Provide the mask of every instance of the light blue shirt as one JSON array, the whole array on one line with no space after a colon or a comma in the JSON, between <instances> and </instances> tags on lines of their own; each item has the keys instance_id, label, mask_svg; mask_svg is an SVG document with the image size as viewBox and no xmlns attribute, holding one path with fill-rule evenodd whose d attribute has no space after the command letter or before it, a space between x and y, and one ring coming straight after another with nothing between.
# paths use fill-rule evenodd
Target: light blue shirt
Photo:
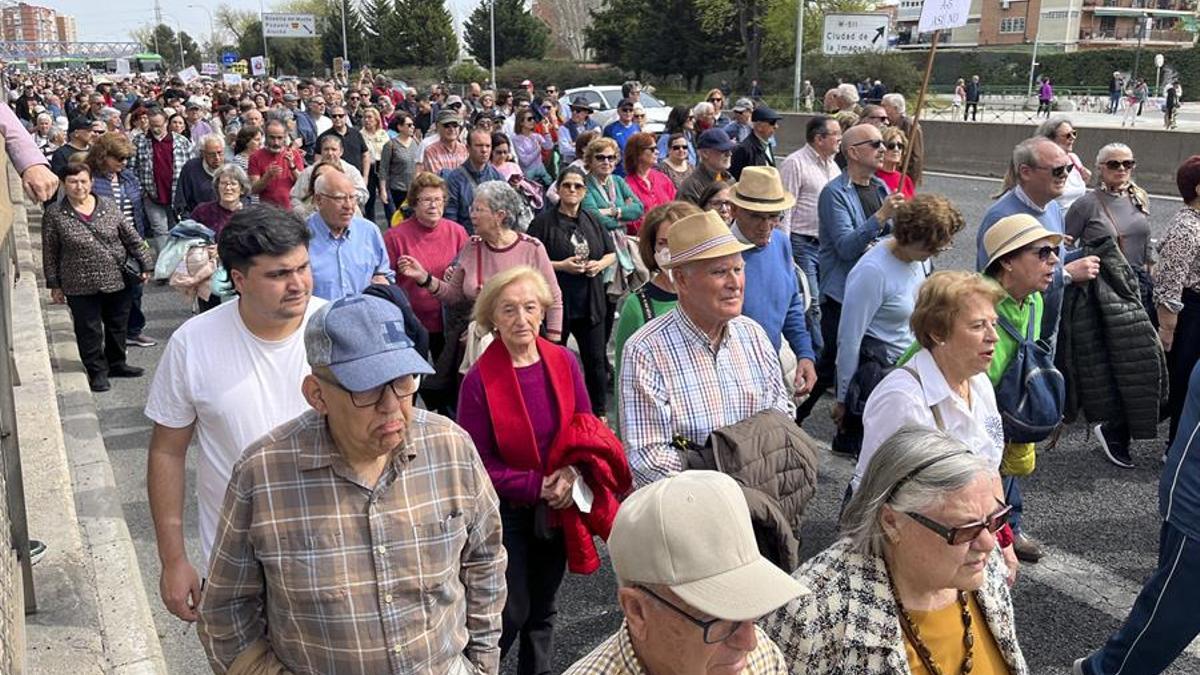
<instances>
[{"instance_id":1,"label":"light blue shirt","mask_svg":"<svg viewBox=\"0 0 1200 675\"><path fill-rule=\"evenodd\" d=\"M838 346L836 366L837 400L844 402L848 386L859 365L861 341L865 333L887 344L888 357L893 363L915 340L910 324L910 318L915 308L916 294L926 275L925 263L919 262L904 262L895 257L891 250L892 237L881 240L863 255L850 272L846 280L845 295L837 338Z\"/></svg>"},{"instance_id":2,"label":"light blue shirt","mask_svg":"<svg viewBox=\"0 0 1200 675\"><path fill-rule=\"evenodd\" d=\"M373 276L382 275L394 282L394 273L391 269L382 236L374 223L357 216L353 217L349 226L341 236L335 238L319 212L314 212L308 219L307 224L312 236L309 246L309 250L313 279L313 294L329 301L334 301L343 297L362 293L370 284Z\"/></svg>"}]
</instances>

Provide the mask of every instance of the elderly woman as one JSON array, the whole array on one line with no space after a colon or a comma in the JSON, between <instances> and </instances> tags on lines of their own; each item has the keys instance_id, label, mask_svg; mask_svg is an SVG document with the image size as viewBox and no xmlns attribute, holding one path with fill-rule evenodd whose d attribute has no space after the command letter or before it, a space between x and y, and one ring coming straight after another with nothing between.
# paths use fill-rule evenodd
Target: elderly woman
<instances>
[{"instance_id":1,"label":"elderly woman","mask_svg":"<svg viewBox=\"0 0 1200 675\"><path fill-rule=\"evenodd\" d=\"M793 675L925 673L1003 673L1025 675L1029 672L1017 640L1013 609L1001 556L996 553L998 531L1004 527L1010 511L996 485L995 473L985 459L945 432L907 426L890 437L875 454L841 520L842 538L801 566L792 576L814 592L804 595L763 620L763 629L777 642Z\"/></svg>"},{"instance_id":2,"label":"elderly woman","mask_svg":"<svg viewBox=\"0 0 1200 675\"><path fill-rule=\"evenodd\" d=\"M293 199L292 211L305 220L317 210L314 200L316 193L316 183L320 176L330 171L345 172L344 168L340 162L320 160L311 166L306 179L302 176L304 190L302 198ZM356 215L359 207L356 205ZM298 188L302 183L297 183Z\"/></svg>"},{"instance_id":3,"label":"elderly woman","mask_svg":"<svg viewBox=\"0 0 1200 675\"><path fill-rule=\"evenodd\" d=\"M1176 173L1177 188L1185 206L1173 216L1159 245L1160 261L1156 267L1154 296L1160 339L1167 354L1169 377L1169 398L1166 410L1171 415L1167 448L1174 441L1185 401L1191 372L1200 357L1200 155L1193 155L1182 163Z\"/></svg>"},{"instance_id":4,"label":"elderly woman","mask_svg":"<svg viewBox=\"0 0 1200 675\"><path fill-rule=\"evenodd\" d=\"M694 106L691 111L695 121L695 133L698 135L709 129L714 127L717 118L717 114L714 105L706 101L702 101Z\"/></svg>"},{"instance_id":5,"label":"elderly woman","mask_svg":"<svg viewBox=\"0 0 1200 675\"><path fill-rule=\"evenodd\" d=\"M573 507L572 487L587 469L586 464L562 464L551 452L576 415L592 408L575 358L569 351L538 336L544 316L554 300L543 274L529 266L519 265L498 273L485 284L474 307L475 323L498 335L463 380L456 419L472 438L499 497L504 546L508 554L506 577L508 596L502 615L501 659L520 637L517 671L521 673L552 673L556 595L567 566L567 538L561 525L564 511ZM614 440L617 456L621 445Z\"/></svg>"},{"instance_id":6,"label":"elderly woman","mask_svg":"<svg viewBox=\"0 0 1200 675\"><path fill-rule=\"evenodd\" d=\"M732 225L733 219L733 205L731 200L733 184L722 180L717 180L704 189L700 196L699 207L704 211L714 211L723 219L727 226Z\"/></svg>"},{"instance_id":7,"label":"elderly woman","mask_svg":"<svg viewBox=\"0 0 1200 675\"><path fill-rule=\"evenodd\" d=\"M639 256L652 276L648 282L626 297L619 314L619 319L615 331L615 364L614 379L618 382L623 347L626 340L649 321L674 309L678 299L670 272L661 266L670 259L667 237L673 224L684 217L701 213L700 209L688 202L672 201L650 210L645 217L638 241Z\"/></svg>"},{"instance_id":8,"label":"elderly woman","mask_svg":"<svg viewBox=\"0 0 1200 675\"><path fill-rule=\"evenodd\" d=\"M627 141L624 152L625 180L630 189L642 204L644 212L675 199L677 188L670 178L654 167L659 157L653 134L640 132L631 136ZM642 225L642 218L627 224L627 232L632 235L637 235Z\"/></svg>"},{"instance_id":9,"label":"elderly woman","mask_svg":"<svg viewBox=\"0 0 1200 675\"><path fill-rule=\"evenodd\" d=\"M190 214L191 218L213 230L216 239L234 214L250 203L249 197L251 186L248 176L241 168L234 164L226 164L218 169L213 175L212 180L213 188L216 199L197 205Z\"/></svg>"},{"instance_id":10,"label":"elderly woman","mask_svg":"<svg viewBox=\"0 0 1200 675\"><path fill-rule=\"evenodd\" d=\"M413 215L390 229L384 235L384 242L392 268L397 271L397 283L405 292L418 319L428 332L431 355L436 362L447 344L442 305L430 292L427 285L421 286L421 280L402 273L401 261L407 257L414 260L433 277L442 278L468 242L469 236L461 225L443 217L447 194L444 180L432 173L423 172L416 175L408 185ZM449 410L448 401L436 400L438 394L427 389L421 394L431 408Z\"/></svg>"},{"instance_id":11,"label":"elderly woman","mask_svg":"<svg viewBox=\"0 0 1200 675\"><path fill-rule=\"evenodd\" d=\"M528 265L542 272L551 289L553 299L546 313L546 334L553 341L561 340L563 328L562 296L545 248L540 241L514 229L521 206L521 198L512 187L501 181L486 181L477 186L471 212L475 232L458 256L458 261L444 279L434 276L413 255L400 255L396 261L396 270L429 292L443 304L452 304L467 301L474 302L487 280L501 271L517 265Z\"/></svg>"},{"instance_id":12,"label":"elderly woman","mask_svg":"<svg viewBox=\"0 0 1200 675\"><path fill-rule=\"evenodd\" d=\"M140 281L144 283L155 262L149 248L112 199L94 196L91 169L85 163L71 162L65 168L63 182L64 199L46 208L42 227L44 279L54 304L67 303L70 309L78 348L93 392L110 390L109 377L140 377L144 370L126 364L126 336L132 297L130 286L136 283L133 273L125 273L126 260L132 258L141 269Z\"/></svg>"},{"instance_id":13,"label":"elderly woman","mask_svg":"<svg viewBox=\"0 0 1200 675\"><path fill-rule=\"evenodd\" d=\"M552 264L563 299L563 342L571 335L575 337L584 366L587 388L594 414L602 418L606 417L607 405L608 364L606 351L605 320L608 303L602 272L616 262L613 240L591 214L581 208L585 188L586 173L578 167L568 167L561 172L556 184L560 198L556 209L548 209L534 219L528 231L529 235L541 241Z\"/></svg>"},{"instance_id":14,"label":"elderly woman","mask_svg":"<svg viewBox=\"0 0 1200 675\"><path fill-rule=\"evenodd\" d=\"M380 197L384 205L390 223L395 212L400 211L407 197L415 172L420 143L414 138L415 124L412 117L407 112L399 111L393 116L390 129L396 133L381 150L377 173L380 181Z\"/></svg>"},{"instance_id":15,"label":"elderly woman","mask_svg":"<svg viewBox=\"0 0 1200 675\"><path fill-rule=\"evenodd\" d=\"M675 186L677 190L695 169L695 162L689 158L693 152L691 144L685 133L677 132L669 134L664 133L660 138L668 139L665 154L661 146L659 154L663 157L660 161L657 168L669 178Z\"/></svg>"},{"instance_id":16,"label":"elderly woman","mask_svg":"<svg viewBox=\"0 0 1200 675\"><path fill-rule=\"evenodd\" d=\"M928 275L927 260L950 247L955 234L966 225L961 214L944 196L922 195L897 207L892 235L882 240L863 255L848 274L841 318L839 323L836 365L837 402L832 410L841 438L838 446L858 455L861 438L860 415L881 370L895 363L914 340L910 319L914 310L918 289Z\"/></svg>"},{"instance_id":17,"label":"elderly woman","mask_svg":"<svg viewBox=\"0 0 1200 675\"><path fill-rule=\"evenodd\" d=\"M1033 217L1024 213L1000 219L990 228L984 241L987 260L984 274L999 283L1005 294L996 305L996 312L1021 335L1029 334L1031 321L1033 340L1041 339L1043 307L1043 293L1053 281L1059 250L1063 237L1046 229ZM1037 562L1042 556L1039 542L1025 535L1021 526L1023 501L1017 476L1031 473L1034 463L1034 443L1006 443L1001 468L1007 502L1013 506L1011 523L1017 557L1024 562ZM1016 354L1020 343L1006 331L1000 331L988 375L993 387L997 386Z\"/></svg>"},{"instance_id":18,"label":"elderly woman","mask_svg":"<svg viewBox=\"0 0 1200 675\"><path fill-rule=\"evenodd\" d=\"M617 142L610 138L598 138L588 145L584 155L585 166L588 172L587 190L582 207L587 210L609 231L624 229L642 217L645 208L629 187L625 179L613 173L621 158Z\"/></svg>"},{"instance_id":19,"label":"elderly woman","mask_svg":"<svg viewBox=\"0 0 1200 675\"><path fill-rule=\"evenodd\" d=\"M1073 203L1087 192L1087 184L1091 179L1092 173L1074 151L1074 147L1077 136L1077 132L1067 117L1057 116L1048 119L1039 125L1036 135L1050 139L1061 147L1068 154L1074 169L1068 173L1066 185L1062 193L1056 200L1065 212L1070 208Z\"/></svg>"},{"instance_id":20,"label":"elderly woman","mask_svg":"<svg viewBox=\"0 0 1200 675\"><path fill-rule=\"evenodd\" d=\"M914 196L915 188L911 177L906 175L901 187L901 166L907 141L905 133L898 127L889 126L882 129L881 135L884 149L882 165L876 171L876 175L884 182L892 193L900 191L906 199L910 199Z\"/></svg>"}]
</instances>

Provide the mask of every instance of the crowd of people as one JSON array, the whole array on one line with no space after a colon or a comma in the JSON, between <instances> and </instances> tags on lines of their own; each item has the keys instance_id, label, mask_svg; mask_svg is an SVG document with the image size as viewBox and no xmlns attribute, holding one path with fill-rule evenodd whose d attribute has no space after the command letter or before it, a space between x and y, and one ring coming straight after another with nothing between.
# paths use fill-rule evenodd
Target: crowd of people
<instances>
[{"instance_id":1,"label":"crowd of people","mask_svg":"<svg viewBox=\"0 0 1200 675\"><path fill-rule=\"evenodd\" d=\"M1164 456L1162 561L1119 633L1075 664L1076 673L1109 673L1133 659L1141 672L1160 672L1200 631L1189 603L1197 590L1177 564L1200 566L1200 462L1193 451L1199 412L1200 297L1200 154L1177 168L1182 207L1155 250L1131 147L1110 142L1091 163L1073 152L1078 131L1066 117L1050 117L1013 150L1006 182L977 229L975 271L935 271L938 256L963 242L964 216L948 198L922 191L925 139L902 94L842 84L806 122L803 147L784 153L775 137L782 116L751 95L725 107L727 93L715 88L698 104L674 108L660 137L643 130L639 82L625 82L615 120L600 127L589 104L525 80L517 90L403 91L365 70L356 81L95 81L83 74L27 74L0 123L29 198L43 204L43 269L52 302L67 304L93 392L110 390L109 378L141 376L125 349L153 346L140 305L147 282L196 276L190 254L162 274L177 239L197 233L208 270L192 316L168 338L144 407L152 422L147 481L167 610L196 626L215 673L494 673L512 650L521 674L553 672L556 600L567 571L588 575L606 563L594 538L607 542L623 624L567 673L751 672L758 673L1026 672L1009 589L1045 552L1023 525L1022 483L1067 420L1084 415L1103 454L1117 467L1133 468L1132 440L1156 438L1159 417L1170 420ZM796 537L818 480L817 442L801 429L825 393L836 428L832 451L855 462L834 544L803 562ZM201 560L189 560L185 544L186 457L194 439Z\"/></svg>"}]
</instances>

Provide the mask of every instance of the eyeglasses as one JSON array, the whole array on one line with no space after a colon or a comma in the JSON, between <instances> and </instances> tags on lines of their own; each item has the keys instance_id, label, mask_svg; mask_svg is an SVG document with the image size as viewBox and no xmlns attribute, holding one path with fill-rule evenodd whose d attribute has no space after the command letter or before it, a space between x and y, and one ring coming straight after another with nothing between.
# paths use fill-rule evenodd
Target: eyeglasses
<instances>
[{"instance_id":1,"label":"eyeglasses","mask_svg":"<svg viewBox=\"0 0 1200 675\"><path fill-rule=\"evenodd\" d=\"M708 202L709 207L715 210L726 210L731 209L732 205L731 201L725 200L715 199Z\"/></svg>"},{"instance_id":2,"label":"eyeglasses","mask_svg":"<svg viewBox=\"0 0 1200 675\"><path fill-rule=\"evenodd\" d=\"M885 148L890 151L904 150L906 144L899 142L891 142L883 144Z\"/></svg>"},{"instance_id":3,"label":"eyeglasses","mask_svg":"<svg viewBox=\"0 0 1200 675\"><path fill-rule=\"evenodd\" d=\"M1074 165L1071 162L1057 167L1044 167L1038 166L1033 168L1040 170L1047 170L1054 178L1061 178L1066 176L1074 169Z\"/></svg>"},{"instance_id":4,"label":"eyeglasses","mask_svg":"<svg viewBox=\"0 0 1200 675\"><path fill-rule=\"evenodd\" d=\"M352 194L338 194L322 193L318 192L317 194L322 197L333 201L347 204L352 203L356 200L356 195Z\"/></svg>"},{"instance_id":5,"label":"eyeglasses","mask_svg":"<svg viewBox=\"0 0 1200 675\"><path fill-rule=\"evenodd\" d=\"M614 155L610 155L607 154L603 155L596 155L592 158L599 162L615 162L618 156Z\"/></svg>"},{"instance_id":6,"label":"eyeglasses","mask_svg":"<svg viewBox=\"0 0 1200 675\"><path fill-rule=\"evenodd\" d=\"M689 148L686 144L680 145L672 145L669 150L676 151L685 151Z\"/></svg>"},{"instance_id":7,"label":"eyeglasses","mask_svg":"<svg viewBox=\"0 0 1200 675\"><path fill-rule=\"evenodd\" d=\"M632 112L634 108L628 107L623 107L618 109L619 112Z\"/></svg>"},{"instance_id":8,"label":"eyeglasses","mask_svg":"<svg viewBox=\"0 0 1200 675\"><path fill-rule=\"evenodd\" d=\"M903 512L918 523L943 537L949 546L971 543L986 529L993 534L1002 528L1008 521L1013 507L999 502L1002 506L1000 510L988 516L981 521L955 527L948 527L918 513L910 512Z\"/></svg>"},{"instance_id":9,"label":"eyeglasses","mask_svg":"<svg viewBox=\"0 0 1200 675\"><path fill-rule=\"evenodd\" d=\"M654 598L703 631L703 641L707 644L718 644L727 640L738 631L745 622L739 621L735 622L722 619L714 619L703 621L694 617L679 607L642 585L637 585L636 587Z\"/></svg>"},{"instance_id":10,"label":"eyeglasses","mask_svg":"<svg viewBox=\"0 0 1200 675\"><path fill-rule=\"evenodd\" d=\"M402 400L413 395L419 390L420 378L415 376L403 376L372 389L360 392L350 391L338 383L314 374L317 379L332 385L348 393L354 406L358 408L369 408L376 407L382 399L385 389L390 388L395 396ZM401 386L407 381L408 386Z\"/></svg>"},{"instance_id":11,"label":"eyeglasses","mask_svg":"<svg viewBox=\"0 0 1200 675\"><path fill-rule=\"evenodd\" d=\"M1136 160L1131 159L1127 160L1109 160L1105 162L1105 165L1109 170L1116 171L1120 169L1131 170L1136 166Z\"/></svg>"},{"instance_id":12,"label":"eyeglasses","mask_svg":"<svg viewBox=\"0 0 1200 675\"><path fill-rule=\"evenodd\" d=\"M417 200L418 205L427 207L434 206L440 206L445 203L445 199L441 197L436 197L432 198L422 198Z\"/></svg>"},{"instance_id":13,"label":"eyeglasses","mask_svg":"<svg viewBox=\"0 0 1200 675\"><path fill-rule=\"evenodd\" d=\"M851 147L856 147L866 145L870 145L871 148L877 150L881 148L884 144L882 140L876 139L872 139L870 140L866 140L851 144Z\"/></svg>"},{"instance_id":14,"label":"eyeglasses","mask_svg":"<svg viewBox=\"0 0 1200 675\"><path fill-rule=\"evenodd\" d=\"M548 94L555 94L557 93L557 89L555 88L548 88L544 91Z\"/></svg>"},{"instance_id":15,"label":"eyeglasses","mask_svg":"<svg viewBox=\"0 0 1200 675\"><path fill-rule=\"evenodd\" d=\"M447 122L439 124L443 128L458 128L460 123L451 121L452 122Z\"/></svg>"},{"instance_id":16,"label":"eyeglasses","mask_svg":"<svg viewBox=\"0 0 1200 675\"><path fill-rule=\"evenodd\" d=\"M706 99L711 103L717 103L722 102L724 101L723 97L713 97Z\"/></svg>"},{"instance_id":17,"label":"eyeglasses","mask_svg":"<svg viewBox=\"0 0 1200 675\"><path fill-rule=\"evenodd\" d=\"M634 117L636 119L644 119L646 118L646 114L642 113L640 114L635 114Z\"/></svg>"},{"instance_id":18,"label":"eyeglasses","mask_svg":"<svg viewBox=\"0 0 1200 675\"><path fill-rule=\"evenodd\" d=\"M1037 253L1036 254L1039 260L1044 262L1050 259L1051 256L1057 254L1057 247L1049 245L1045 245L1040 247L1034 248L1029 247L1025 248L1025 251Z\"/></svg>"},{"instance_id":19,"label":"eyeglasses","mask_svg":"<svg viewBox=\"0 0 1200 675\"><path fill-rule=\"evenodd\" d=\"M559 191L568 190L581 190L585 189L584 183L580 182L564 182L559 185Z\"/></svg>"}]
</instances>

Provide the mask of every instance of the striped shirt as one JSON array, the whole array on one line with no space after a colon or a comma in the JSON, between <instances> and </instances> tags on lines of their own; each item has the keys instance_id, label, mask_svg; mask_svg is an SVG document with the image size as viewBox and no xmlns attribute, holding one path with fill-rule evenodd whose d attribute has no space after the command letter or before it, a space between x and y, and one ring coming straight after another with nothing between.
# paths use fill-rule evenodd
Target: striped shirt
<instances>
[{"instance_id":1,"label":"striped shirt","mask_svg":"<svg viewBox=\"0 0 1200 675\"><path fill-rule=\"evenodd\" d=\"M795 408L784 386L779 358L762 328L753 320L740 315L728 322L718 346L713 347L710 340L679 307L647 323L626 342L621 360L620 401L621 430L636 483L639 487L685 470L680 453L670 444L677 435L702 446L714 430L734 424L771 407L792 416Z\"/></svg>"},{"instance_id":2,"label":"striped shirt","mask_svg":"<svg viewBox=\"0 0 1200 675\"><path fill-rule=\"evenodd\" d=\"M127 197L121 183L120 174L115 172L110 179L112 193L112 197L117 204L126 222L136 229L136 223L134 219L134 209L132 201Z\"/></svg>"},{"instance_id":3,"label":"striped shirt","mask_svg":"<svg viewBox=\"0 0 1200 675\"><path fill-rule=\"evenodd\" d=\"M624 621L618 631L565 671L563 675L644 675L645 670L633 649L626 625ZM740 675L786 675L788 670L781 652L775 643L759 628L755 626L757 645L747 656L746 666Z\"/></svg>"},{"instance_id":4,"label":"striped shirt","mask_svg":"<svg viewBox=\"0 0 1200 675\"><path fill-rule=\"evenodd\" d=\"M451 673L465 657L482 673L497 673L506 566L497 498L468 434L442 416L413 409L405 440L372 489L361 484L337 452L324 416L311 410L272 431L249 448L235 466L226 495L197 630L214 672L225 672L241 652L263 638L289 671L299 674Z\"/></svg>"}]
</instances>

